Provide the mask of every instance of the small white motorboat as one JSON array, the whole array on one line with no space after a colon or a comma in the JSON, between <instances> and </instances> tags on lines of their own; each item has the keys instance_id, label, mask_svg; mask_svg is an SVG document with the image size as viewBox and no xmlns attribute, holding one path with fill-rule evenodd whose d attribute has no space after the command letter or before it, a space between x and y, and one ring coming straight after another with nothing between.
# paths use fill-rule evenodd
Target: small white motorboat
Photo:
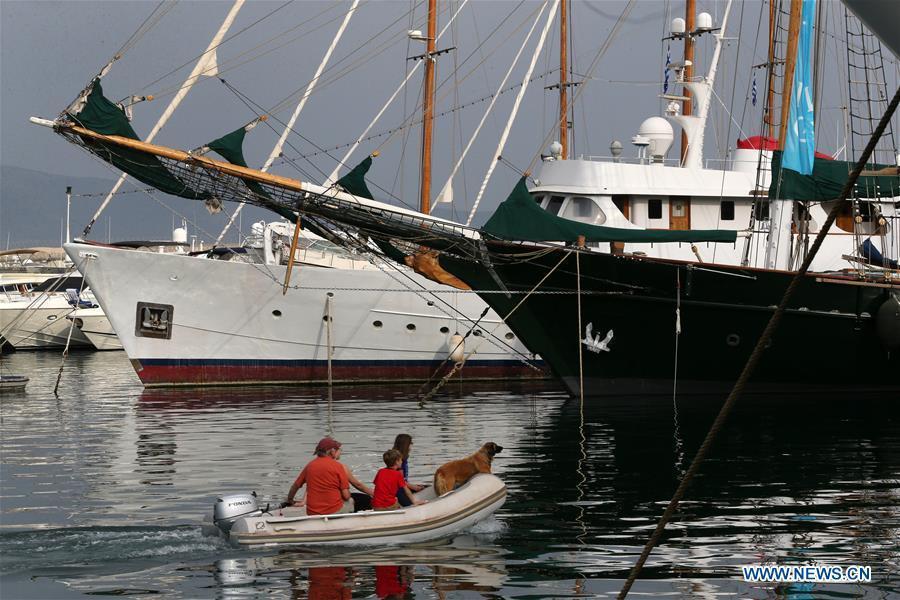
<instances>
[{"instance_id":1,"label":"small white motorboat","mask_svg":"<svg viewBox=\"0 0 900 600\"><path fill-rule=\"evenodd\" d=\"M437 498L431 486L416 494L416 498L427 500L427 503L389 511L363 511L354 513L307 516L303 507L288 507L266 511L259 509L256 493L226 496L217 499L214 507L213 522L219 532L232 542L241 546L282 545L373 545L414 543L439 538L464 530L491 515L504 504L507 492L505 484L496 476L489 474L478 474L462 486Z\"/></svg>"},{"instance_id":2,"label":"small white motorboat","mask_svg":"<svg viewBox=\"0 0 900 600\"><path fill-rule=\"evenodd\" d=\"M15 392L24 390L29 380L28 377L20 375L0 375L0 392Z\"/></svg>"}]
</instances>

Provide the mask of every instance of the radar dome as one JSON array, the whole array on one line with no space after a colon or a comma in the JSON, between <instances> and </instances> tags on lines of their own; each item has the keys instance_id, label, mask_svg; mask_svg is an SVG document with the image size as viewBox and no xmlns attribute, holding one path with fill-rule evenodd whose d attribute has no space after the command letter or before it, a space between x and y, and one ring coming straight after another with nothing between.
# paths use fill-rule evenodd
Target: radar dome
<instances>
[{"instance_id":1,"label":"radar dome","mask_svg":"<svg viewBox=\"0 0 900 600\"><path fill-rule=\"evenodd\" d=\"M664 157L673 143L674 137L673 129L670 123L665 119L661 117L650 117L641 124L638 131L638 135L649 140L648 148L648 152L651 157Z\"/></svg>"}]
</instances>

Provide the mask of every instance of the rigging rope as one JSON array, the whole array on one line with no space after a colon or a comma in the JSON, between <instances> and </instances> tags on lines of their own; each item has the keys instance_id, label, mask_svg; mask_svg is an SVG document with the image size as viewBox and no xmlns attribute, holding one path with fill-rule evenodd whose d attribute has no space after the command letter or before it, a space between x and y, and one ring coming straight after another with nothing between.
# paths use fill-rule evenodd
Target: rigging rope
<instances>
[{"instance_id":1,"label":"rigging rope","mask_svg":"<svg viewBox=\"0 0 900 600\"><path fill-rule=\"evenodd\" d=\"M502 155L503 151L511 129L527 87L527 82L530 78L545 42L550 28L556 15L556 10L559 4L559 0L554 0L531 61L518 94L514 102L509 119L500 139L496 150L493 155L496 159ZM489 181L496 167L497 161L493 159L490 163L465 224L470 225L474 217Z\"/></svg>"},{"instance_id":2,"label":"rigging rope","mask_svg":"<svg viewBox=\"0 0 900 600\"><path fill-rule=\"evenodd\" d=\"M245 0L235 0L225 19L205 50L201 55L184 84L170 102L144 141L150 143L164 126L190 90L210 64L215 65L215 48L219 46L221 41L234 21ZM128 176L126 172L122 172L111 190L96 211L84 229L82 235L86 237L90 232L93 226Z\"/></svg>"},{"instance_id":3,"label":"rigging rope","mask_svg":"<svg viewBox=\"0 0 900 600\"><path fill-rule=\"evenodd\" d=\"M276 158L280 156L287 137L293 128L329 61L331 56L349 24L351 18L358 7L360 0L353 0L350 10L346 14L337 32L334 36L313 77L308 84L292 115L279 138L261 169L262 172L267 172ZM241 212L245 204L241 202L216 239L213 245L218 245L232 225L235 219Z\"/></svg>"},{"instance_id":4,"label":"rigging rope","mask_svg":"<svg viewBox=\"0 0 900 600\"><path fill-rule=\"evenodd\" d=\"M503 89L531 38L531 37L546 6L546 3L536 17L532 25L510 65L509 68L498 86L498 91L494 94L488 106L465 147L454 166L444 185L438 195L438 198L445 197L452 185L453 179L457 173L480 132L488 117L491 114L496 101L502 93ZM431 206L431 212L438 206L437 202ZM524 88L528 82L518 84Z\"/></svg>"}]
</instances>

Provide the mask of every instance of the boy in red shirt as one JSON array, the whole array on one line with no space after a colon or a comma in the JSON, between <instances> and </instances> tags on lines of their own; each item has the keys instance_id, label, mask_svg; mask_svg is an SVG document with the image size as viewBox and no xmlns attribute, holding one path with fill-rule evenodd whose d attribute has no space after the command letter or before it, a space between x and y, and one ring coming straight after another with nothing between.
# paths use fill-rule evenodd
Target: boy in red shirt
<instances>
[{"instance_id":1,"label":"boy in red shirt","mask_svg":"<svg viewBox=\"0 0 900 600\"><path fill-rule=\"evenodd\" d=\"M379 470L374 480L374 496L372 502L373 509L377 511L393 510L401 508L397 498L397 492L402 488L412 500L414 505L424 504L425 501L415 499L405 480L401 471L403 458L401 453L394 448L384 453L383 457L386 467Z\"/></svg>"}]
</instances>

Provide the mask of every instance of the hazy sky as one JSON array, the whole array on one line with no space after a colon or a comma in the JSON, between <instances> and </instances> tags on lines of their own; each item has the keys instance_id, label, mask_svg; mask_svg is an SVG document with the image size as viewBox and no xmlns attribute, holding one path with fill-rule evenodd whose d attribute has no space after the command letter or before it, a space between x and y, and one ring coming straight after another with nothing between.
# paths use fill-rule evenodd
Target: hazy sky
<instances>
[{"instance_id":1,"label":"hazy sky","mask_svg":"<svg viewBox=\"0 0 900 600\"><path fill-rule=\"evenodd\" d=\"M30 115L54 118L152 13L157 2L94 1L66 2L1 0L0 7L0 163L38 169L58 174L114 177L118 174L50 131L26 123ZM218 54L222 75L244 100L213 77L198 83L155 142L189 150L228 132L257 116L245 102L267 109L287 100L270 122L277 132L263 125L247 135L246 156L251 166L262 164L280 132L276 119L287 120L298 94L310 79L350 2L248 1ZM354 141L413 65L405 58L423 52L422 44L406 40L406 29L424 29L424 2L367 0L362 3L317 90L305 108L283 153L290 160L271 169L287 176L320 181L344 153L343 149L316 156L310 154ZM592 74L575 106L575 154L605 155L613 138L623 141L626 157L635 154L629 142L644 118L661 114L660 91L667 46L674 61L681 58L681 43L661 41L671 17L682 14L683 2L640 0ZM116 101L132 94L155 94L158 99L135 106L134 127L141 136L147 134L229 10L232 2L181 0L129 49L102 82L107 96ZM438 48L456 46L456 50L439 58L438 113L493 93L542 5L535 0L476 1L466 6ZM759 2L735 2L728 27L729 45L724 51L705 151L708 158L719 156L740 136L758 134L764 76L761 70L756 73L761 102L755 108L748 102L753 65L765 61L764 28L758 24L766 6ZM557 111L557 97L543 88L557 80L558 28L556 24L534 73L542 77L531 83L503 157L522 170L543 150ZM352 165L379 146L382 154L369 174L377 196L391 195L415 203L420 130L416 128L369 142L349 161ZM583 76L603 46L625 1L573 2L573 71ZM480 184L517 92L503 94L457 180L455 217L463 217ZM488 103L482 102L439 117L435 133L434 194L439 190ZM843 101L840 66L827 70L833 92L822 102L819 148L832 152L838 145ZM422 79L416 74L403 95L372 130L377 133L400 126L416 111ZM502 163L496 170L484 202L482 218L504 197L519 175ZM698 10L710 11L718 24L726 3L722 0L698 0ZM831 25L843 23L843 7L826 0L824 10ZM712 47L709 40L699 42L696 63L704 73ZM520 83L537 31L509 82ZM846 62L841 50L833 43L826 50L826 64ZM439 28L460 3L443 1ZM888 63L889 75L896 86L897 62Z\"/></svg>"}]
</instances>

